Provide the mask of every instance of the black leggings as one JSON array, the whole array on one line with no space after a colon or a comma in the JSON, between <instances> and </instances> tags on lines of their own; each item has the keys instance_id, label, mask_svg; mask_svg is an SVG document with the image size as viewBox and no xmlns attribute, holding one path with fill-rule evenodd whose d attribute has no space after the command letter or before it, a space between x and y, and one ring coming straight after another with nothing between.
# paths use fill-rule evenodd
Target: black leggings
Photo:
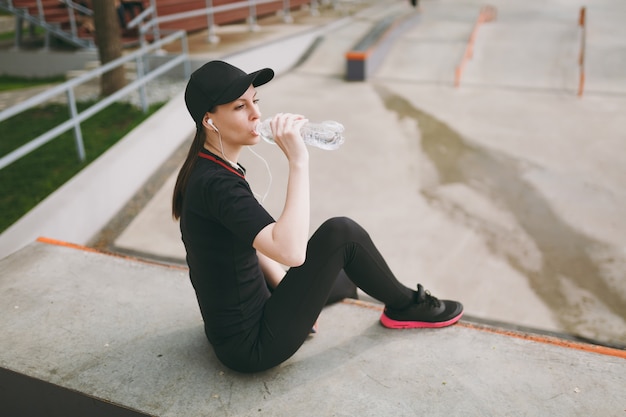
<instances>
[{"instance_id":1,"label":"black leggings","mask_svg":"<svg viewBox=\"0 0 626 417\"><path fill-rule=\"evenodd\" d=\"M330 295L338 276L344 271L351 281L363 291L390 307L401 308L408 306L412 302L414 292L400 283L395 277L365 230L349 218L332 218L321 225L308 242L306 260L303 265L289 269L286 275L265 305L263 317L256 326L247 331L232 337L214 348L219 359L228 367L240 372L256 372L272 368L292 356L304 342Z\"/></svg>"}]
</instances>

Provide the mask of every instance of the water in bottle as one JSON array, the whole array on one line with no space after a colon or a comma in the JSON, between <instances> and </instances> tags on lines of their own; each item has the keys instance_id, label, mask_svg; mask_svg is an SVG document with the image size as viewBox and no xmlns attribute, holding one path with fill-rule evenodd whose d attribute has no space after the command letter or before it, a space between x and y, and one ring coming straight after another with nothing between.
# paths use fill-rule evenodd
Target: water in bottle
<instances>
[{"instance_id":1,"label":"water in bottle","mask_svg":"<svg viewBox=\"0 0 626 417\"><path fill-rule=\"evenodd\" d=\"M302 128L300 132L304 142L308 145L315 146L322 149L329 150L336 150L345 140L343 135L344 127L342 124L334 121L324 121L319 123L315 123L307 122ZM270 125L271 117L257 124L256 131L266 142L274 144L273 135Z\"/></svg>"}]
</instances>

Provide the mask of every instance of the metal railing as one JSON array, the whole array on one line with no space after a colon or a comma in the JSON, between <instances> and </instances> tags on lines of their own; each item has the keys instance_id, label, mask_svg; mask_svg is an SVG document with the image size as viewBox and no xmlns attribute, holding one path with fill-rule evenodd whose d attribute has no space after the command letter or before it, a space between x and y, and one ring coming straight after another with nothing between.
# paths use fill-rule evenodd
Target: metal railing
<instances>
[{"instance_id":1,"label":"metal railing","mask_svg":"<svg viewBox=\"0 0 626 417\"><path fill-rule=\"evenodd\" d=\"M13 0L0 1L0 8L9 12L15 16L15 44L16 48L21 47L22 41L22 30L23 22L26 21L31 25L42 27L46 31L44 48L49 48L51 34L80 47L94 48L94 42L90 39L83 39L78 37L77 14L85 16L92 16L93 12L89 9L71 0L58 0L66 6L70 27L70 31L63 30L58 23L47 22L45 18L44 7L41 0L36 0L37 15L30 15L27 9L18 7L14 5Z\"/></svg>"},{"instance_id":2,"label":"metal railing","mask_svg":"<svg viewBox=\"0 0 626 417\"><path fill-rule=\"evenodd\" d=\"M85 16L93 16L93 11L90 9L74 2L71 0L59 0L66 5L68 12L68 16L70 23L70 32L74 38L78 38L78 30L76 16L75 11L77 11L81 14ZM39 4L41 0L37 0Z\"/></svg>"},{"instance_id":3,"label":"metal railing","mask_svg":"<svg viewBox=\"0 0 626 417\"><path fill-rule=\"evenodd\" d=\"M131 92L139 90L141 104L145 113L148 109L148 104L145 88L145 84L179 65L183 65L185 77L189 78L191 72L186 33L182 31L177 31L148 46L144 46L138 50L108 63L81 76L49 89L14 106L0 112L0 123L5 120L26 110L43 103L61 94L66 94L70 113L70 119L0 158L0 169L5 167L73 128L77 151L80 160L84 162L85 154L81 127L81 123L98 112ZM134 60L137 68L137 79L116 92L102 99L95 104L79 113L76 105L75 88L113 69L123 65ZM163 45L171 43L178 40L181 42L181 53L151 71L146 71L145 59L149 52L160 50Z\"/></svg>"},{"instance_id":4,"label":"metal railing","mask_svg":"<svg viewBox=\"0 0 626 417\"><path fill-rule=\"evenodd\" d=\"M149 18L148 22L153 21L157 18L155 3L151 0L151 5L143 10L140 14L133 18L127 25L127 29L133 29L138 26L138 30L142 37L141 40L141 45L145 45L145 34L152 26L154 40L157 41L160 39L160 34L159 30L158 25L147 25L144 21Z\"/></svg>"},{"instance_id":5,"label":"metal railing","mask_svg":"<svg viewBox=\"0 0 626 417\"><path fill-rule=\"evenodd\" d=\"M159 39L161 32L160 25L164 23L173 22L200 16L206 16L207 20L208 34L208 43L219 43L219 38L216 34L215 28L214 15L218 13L246 8L249 10L247 20L250 31L254 31L258 29L257 20L256 6L268 3L274 3L278 0L247 0L234 3L230 3L217 6L213 6L213 0L205 0L206 7L203 9L198 9L162 16L157 15L156 0L150 0L151 5L148 9L144 10L144 14L142 19L138 16L129 25L137 26L139 20L144 19L149 13L153 16L151 20L139 26L139 33L141 45L146 42L145 36L148 31L152 30L155 41ZM283 18L285 22L291 23L292 19L290 13L291 5L289 0L283 0ZM312 14L318 14L318 0L311 0L310 5ZM336 1L333 1L333 7Z\"/></svg>"},{"instance_id":6,"label":"metal railing","mask_svg":"<svg viewBox=\"0 0 626 417\"><path fill-rule=\"evenodd\" d=\"M579 25L581 28L581 39L579 57L578 61L579 65L579 77L578 96L581 97L583 96L585 80L585 63L586 41L587 34L586 13L586 7L581 7L579 17Z\"/></svg>"}]
</instances>

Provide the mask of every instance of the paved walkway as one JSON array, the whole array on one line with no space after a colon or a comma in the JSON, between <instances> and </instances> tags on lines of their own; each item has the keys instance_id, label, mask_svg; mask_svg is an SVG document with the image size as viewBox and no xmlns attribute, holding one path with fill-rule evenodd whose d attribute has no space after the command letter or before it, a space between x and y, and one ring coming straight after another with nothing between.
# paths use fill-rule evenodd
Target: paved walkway
<instances>
[{"instance_id":1,"label":"paved walkway","mask_svg":"<svg viewBox=\"0 0 626 417\"><path fill-rule=\"evenodd\" d=\"M220 44L208 44L206 32L191 36L190 43L196 67L209 59L224 58L250 71L268 65L281 75L260 90L266 115L285 110L302 112L312 119L338 119L347 126L347 144L337 152L312 151L313 228L332 215L350 215L368 228L400 279L411 287L420 281L435 293L463 300L469 312L476 317L571 334L609 344L626 345L626 232L626 207L624 155L626 72L604 68L600 63L613 62L612 68L626 68L622 3L606 0L587 8L585 96L577 98L579 74L578 59L582 33L578 23L579 6L530 1L518 6L495 1L496 19L478 27L474 55L463 74L460 88L453 88L455 71L482 4L478 2L422 1L418 23L396 40L378 72L368 83L344 83L345 52L379 20L390 13L414 12L404 1L383 2L339 2L339 9L314 17L300 11L294 24L285 24L277 17L264 21L259 32L249 34L245 25L219 28ZM184 263L184 254L176 223L169 221L169 200L174 178L173 173L142 211L128 224L122 220L123 230L104 230L114 249L153 258ZM281 209L285 167L283 157L271 145L261 144L257 149L272 169L248 153L242 159L249 170L249 181L260 195L268 194L265 204L277 217ZM180 124L191 123L182 110ZM515 297L525 303L509 303Z\"/></svg>"},{"instance_id":2,"label":"paved walkway","mask_svg":"<svg viewBox=\"0 0 626 417\"><path fill-rule=\"evenodd\" d=\"M615 36L623 31L618 12L622 3L607 0L588 8L588 56L607 59L610 54L625 71L609 79L588 57L585 95L578 99L578 51L581 34L578 23L579 6L531 1L513 5L496 1L497 19L478 28L473 60L468 62L459 88L454 88L454 74L482 4L478 1L455 2L442 0L422 2L419 22L396 41L378 72L366 83L344 83L345 53L383 16L403 10L411 13L407 2L381 2L323 32L298 68L280 67L281 76L259 90L265 116L280 111L299 111L313 120L336 119L346 124L347 143L337 152L311 150L313 228L332 215L349 215L367 227L401 281L412 287L421 282L435 293L462 300L472 316L546 330L564 332L603 342L626 345L626 193L626 167L623 163L626 96L626 58L620 56L626 37ZM175 174L114 242L116 249L163 259L185 262L177 224L169 220L169 201ZM242 155L250 183L259 195L268 194L265 204L276 217L281 213L286 167L282 156L272 145L260 144L256 149L269 164L271 171L251 153ZM295 61L316 39L303 37L291 41L267 43L260 49L194 51L200 63L221 55L249 70L276 64L279 58ZM203 38L194 45L211 49Z\"/></svg>"},{"instance_id":3,"label":"paved walkway","mask_svg":"<svg viewBox=\"0 0 626 417\"><path fill-rule=\"evenodd\" d=\"M320 332L279 368L251 377L230 372L217 362L204 338L198 310L185 270L110 256L48 242L36 242L0 262L0 402L37 390L63 389L64 394L22 399L22 404L45 408L61 397L72 403L81 395L92 396L88 403L129 408L141 415L402 415L581 415L624 416L625 351L527 332L503 330L517 326L567 333L615 344L625 344L626 210L624 154L626 63L622 22L624 7L619 1L602 0L589 7L588 56L612 61L622 71L599 70L599 62L588 62L588 90L582 100L576 96L576 49L581 37L576 25L579 8L559 1L492 2L498 11L498 19L479 28L475 51L458 89L453 87L454 71L482 2L442 0L422 1L420 22L398 39L378 73L366 83L345 83L343 53L383 15L403 8L410 12L406 1L379 1L333 26L312 26L280 43L279 28L295 29L279 23L251 38L231 32L247 41L212 46L196 39L197 64L221 56L249 70L273 65L281 75L259 90L265 115L296 110L313 120L336 119L346 124L347 139L340 151L311 150L313 228L332 215L349 215L365 225L401 280L411 286L421 282L438 295L463 300L468 315L459 325L435 331L388 331L378 325L379 303L339 304L323 311ZM183 261L177 226L168 213L173 176L169 179L115 240L115 248L151 258ZM286 166L277 148L262 143L257 150L272 168L250 154L244 156L251 184L274 215L280 214ZM25 390L14 389L12 371L28 376ZM179 122L185 132L191 121L182 111ZM489 328L478 324L482 319L507 325ZM532 49L527 30L540 47ZM163 132L155 121L152 134Z\"/></svg>"}]
</instances>

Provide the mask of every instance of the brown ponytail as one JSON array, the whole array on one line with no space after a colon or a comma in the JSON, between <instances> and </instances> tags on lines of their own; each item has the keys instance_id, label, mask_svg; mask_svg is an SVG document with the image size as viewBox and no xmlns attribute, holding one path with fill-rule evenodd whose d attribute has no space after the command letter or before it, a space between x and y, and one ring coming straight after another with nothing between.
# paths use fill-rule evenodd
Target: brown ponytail
<instances>
[{"instance_id":1,"label":"brown ponytail","mask_svg":"<svg viewBox=\"0 0 626 417\"><path fill-rule=\"evenodd\" d=\"M172 203L172 214L175 219L179 219L182 211L183 198L189 177L197 161L199 152L202 150L205 140L205 134L204 130L201 126L197 128L195 137L190 147L188 155L179 172L174 189Z\"/></svg>"}]
</instances>

